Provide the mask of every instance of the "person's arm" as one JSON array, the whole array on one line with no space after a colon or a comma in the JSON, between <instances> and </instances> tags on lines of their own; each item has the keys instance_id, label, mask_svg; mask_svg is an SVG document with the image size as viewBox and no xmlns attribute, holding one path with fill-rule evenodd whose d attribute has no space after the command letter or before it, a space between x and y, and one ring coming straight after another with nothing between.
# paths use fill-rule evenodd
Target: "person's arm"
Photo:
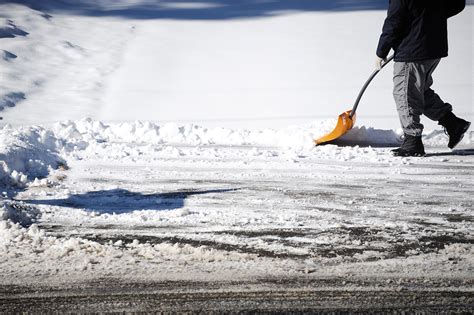
<instances>
[{"instance_id":1,"label":"person's arm","mask_svg":"<svg viewBox=\"0 0 474 315\"><path fill-rule=\"evenodd\" d=\"M384 24L381 37L380 38L377 50L377 56L382 59L385 59L388 55L391 49L397 46L402 40L406 30L407 25L406 24L407 6L405 0L389 0L389 7L387 17Z\"/></svg>"},{"instance_id":2,"label":"person's arm","mask_svg":"<svg viewBox=\"0 0 474 315\"><path fill-rule=\"evenodd\" d=\"M466 5L466 1L464 0L448 0L450 1L446 1L447 7L447 17L449 18L458 14L463 11Z\"/></svg>"}]
</instances>

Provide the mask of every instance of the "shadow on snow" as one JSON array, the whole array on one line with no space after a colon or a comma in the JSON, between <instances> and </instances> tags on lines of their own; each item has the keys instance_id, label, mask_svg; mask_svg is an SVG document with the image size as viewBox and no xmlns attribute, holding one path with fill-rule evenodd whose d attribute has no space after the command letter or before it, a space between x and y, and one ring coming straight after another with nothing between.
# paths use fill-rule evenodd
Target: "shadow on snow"
<instances>
[{"instance_id":1,"label":"shadow on snow","mask_svg":"<svg viewBox=\"0 0 474 315\"><path fill-rule=\"evenodd\" d=\"M197 191L191 190L166 193L159 193L145 194L137 192L133 192L123 189L115 189L111 190L93 191L82 194L72 195L65 199L35 200L21 200L29 204L57 206L84 209L87 211L96 211L102 214L113 214L128 213L137 210L156 210L158 211L179 209L184 207L185 201L188 197L196 195L213 194L217 194L235 191L239 189L224 189Z\"/></svg>"},{"instance_id":2,"label":"shadow on snow","mask_svg":"<svg viewBox=\"0 0 474 315\"><path fill-rule=\"evenodd\" d=\"M474 154L474 149L458 149L456 150L455 150L448 152L430 153L426 154L426 157L434 157L453 156L473 156Z\"/></svg>"},{"instance_id":3,"label":"shadow on snow","mask_svg":"<svg viewBox=\"0 0 474 315\"><path fill-rule=\"evenodd\" d=\"M261 17L279 15L289 12L320 11L342 11L369 10L386 10L389 1L381 0L204 0L200 1L194 0L163 0L159 1L145 0L134 1L122 0L109 1L75 0L52 0L48 1L26 0L0 0L0 3L16 3L25 4L35 9L53 12L64 12L89 16L111 16L135 19L169 19L212 20Z\"/></svg>"}]
</instances>

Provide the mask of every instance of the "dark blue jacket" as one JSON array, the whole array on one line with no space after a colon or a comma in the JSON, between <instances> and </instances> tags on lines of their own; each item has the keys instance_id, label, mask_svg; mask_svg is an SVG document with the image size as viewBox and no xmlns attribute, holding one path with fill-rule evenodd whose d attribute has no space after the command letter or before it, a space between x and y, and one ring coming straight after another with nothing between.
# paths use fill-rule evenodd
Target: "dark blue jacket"
<instances>
[{"instance_id":1,"label":"dark blue jacket","mask_svg":"<svg viewBox=\"0 0 474 315\"><path fill-rule=\"evenodd\" d=\"M388 14L384 24L377 51L378 58L386 58L392 48L395 52L395 61L404 62L410 62L442 58L448 56L448 42L447 19L459 13L465 8L466 0L389 0L389 5Z\"/></svg>"}]
</instances>

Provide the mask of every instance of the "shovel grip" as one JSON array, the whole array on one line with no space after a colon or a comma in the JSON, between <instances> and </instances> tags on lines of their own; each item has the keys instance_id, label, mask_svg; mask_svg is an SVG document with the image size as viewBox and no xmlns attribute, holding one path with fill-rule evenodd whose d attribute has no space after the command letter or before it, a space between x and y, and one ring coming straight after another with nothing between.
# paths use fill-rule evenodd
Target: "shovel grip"
<instances>
[{"instance_id":1,"label":"shovel grip","mask_svg":"<svg viewBox=\"0 0 474 315\"><path fill-rule=\"evenodd\" d=\"M371 75L367 81L362 88L358 96L349 116L349 118L353 119L352 118L355 114L361 99L369 85L378 73L389 63L394 59L394 55L392 55L381 65L381 69L379 70L375 70Z\"/></svg>"}]
</instances>

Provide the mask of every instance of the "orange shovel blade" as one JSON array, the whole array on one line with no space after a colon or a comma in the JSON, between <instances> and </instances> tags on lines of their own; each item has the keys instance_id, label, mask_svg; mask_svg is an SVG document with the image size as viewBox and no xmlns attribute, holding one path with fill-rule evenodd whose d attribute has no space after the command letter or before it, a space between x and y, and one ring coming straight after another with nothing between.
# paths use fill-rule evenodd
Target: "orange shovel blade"
<instances>
[{"instance_id":1,"label":"orange shovel blade","mask_svg":"<svg viewBox=\"0 0 474 315\"><path fill-rule=\"evenodd\" d=\"M355 118L356 120L355 114L351 119L350 115L352 110L350 110L343 113L338 117L338 121L336 126L334 130L328 134L319 139L314 140L315 144L318 145L333 141L337 139L352 129L355 123Z\"/></svg>"}]
</instances>

